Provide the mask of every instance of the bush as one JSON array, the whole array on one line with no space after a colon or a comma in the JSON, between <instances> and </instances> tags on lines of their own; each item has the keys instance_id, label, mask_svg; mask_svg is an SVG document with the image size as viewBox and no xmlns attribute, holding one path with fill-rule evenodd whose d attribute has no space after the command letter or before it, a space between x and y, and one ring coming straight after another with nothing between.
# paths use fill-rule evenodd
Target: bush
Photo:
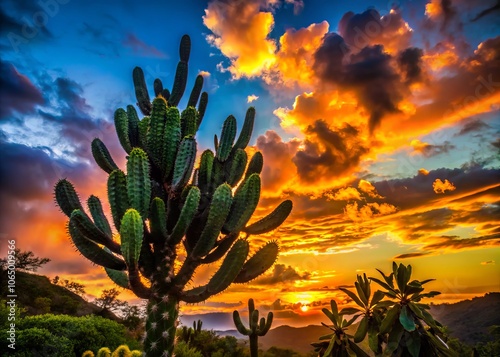
<instances>
[{"instance_id":1,"label":"bush","mask_svg":"<svg viewBox=\"0 0 500 357\"><path fill-rule=\"evenodd\" d=\"M75 317L64 315L60 315L44 314L46 315L29 316L17 321L17 328L21 331L33 328L44 329L53 335L63 337L69 340L72 345L72 355L81 356L86 350L96 351L103 346L108 346L113 349L123 344L127 344L131 346L135 349L140 348L140 344L136 341L126 338L126 328L114 321L96 316Z\"/></svg>"},{"instance_id":2,"label":"bush","mask_svg":"<svg viewBox=\"0 0 500 357\"><path fill-rule=\"evenodd\" d=\"M46 329L35 327L30 328L18 331L16 339L15 352L10 349L7 351L2 350L2 356L25 357L30 357L36 355L35 352L42 356L61 357L65 357L73 355L73 344L67 337L55 335Z\"/></svg>"}]
</instances>

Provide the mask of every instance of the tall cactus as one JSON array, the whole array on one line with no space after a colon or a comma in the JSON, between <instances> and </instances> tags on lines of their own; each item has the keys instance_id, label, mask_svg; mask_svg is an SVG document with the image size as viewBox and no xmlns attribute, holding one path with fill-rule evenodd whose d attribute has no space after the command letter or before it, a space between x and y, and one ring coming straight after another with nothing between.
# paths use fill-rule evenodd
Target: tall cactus
<instances>
[{"instance_id":1,"label":"tall cactus","mask_svg":"<svg viewBox=\"0 0 500 357\"><path fill-rule=\"evenodd\" d=\"M262 155L256 152L247 166L247 156L244 150L250 140L256 110L249 108L242 131L236 140L236 120L231 115L225 122L216 151L206 150L201 157L199 167L194 168L197 152L196 133L205 113L208 97L206 92L200 94L203 81L198 77L189 99L188 107L181 114L177 108L185 88L190 47L190 37L183 36L180 48L180 59L172 91L165 90L159 78L154 83L155 97L151 103L142 70L138 67L132 71L138 106L145 117L140 120L133 106L116 110L115 125L119 140L127 154L126 172L117 166L103 142L96 138L92 145L92 153L97 163L108 175L107 187L113 225L120 237L113 233L110 222L103 212L100 200L93 195L88 201L89 215L85 210L72 184L63 178L55 186L56 200L62 211L69 217L68 228L73 244L82 255L94 263L103 266L110 279L119 286L129 289L139 297L148 300L144 350L149 357L172 356L179 311L179 302L199 303L223 291L233 283L246 283L262 274L274 264L278 254L278 244L271 240L249 257L249 235L265 233L275 229L284 222L293 207L290 200L280 204L269 216L249 225L249 221L259 201L261 181ZM219 261L219 268L206 284L194 287L189 285L198 267ZM177 260L182 245L185 257Z\"/></svg>"},{"instance_id":2,"label":"tall cactus","mask_svg":"<svg viewBox=\"0 0 500 357\"><path fill-rule=\"evenodd\" d=\"M268 313L267 320L263 317L259 320L259 311L255 309L255 307L253 299L249 299L248 303L249 319L249 326L247 329L243 324L239 314L237 310L233 311L233 320L235 325L240 333L244 335L249 336L251 357L258 357L258 337L266 335L270 328L272 324L273 318L273 313L271 312Z\"/></svg>"}]
</instances>

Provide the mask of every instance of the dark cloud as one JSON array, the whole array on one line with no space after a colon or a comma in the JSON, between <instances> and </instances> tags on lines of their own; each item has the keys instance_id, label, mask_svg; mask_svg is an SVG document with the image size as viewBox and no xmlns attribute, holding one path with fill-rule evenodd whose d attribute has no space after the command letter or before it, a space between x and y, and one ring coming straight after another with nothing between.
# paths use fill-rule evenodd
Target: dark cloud
<instances>
[{"instance_id":1,"label":"dark cloud","mask_svg":"<svg viewBox=\"0 0 500 357\"><path fill-rule=\"evenodd\" d=\"M12 63L4 61L0 59L0 120L6 119L15 113L25 114L34 112L35 107L44 103L44 99L39 89L31 82L29 78L19 72Z\"/></svg>"},{"instance_id":2,"label":"dark cloud","mask_svg":"<svg viewBox=\"0 0 500 357\"><path fill-rule=\"evenodd\" d=\"M479 165L471 165L466 167L453 169L443 168L431 171L426 175L416 175L410 178L386 180L373 183L380 195L386 198L386 202L392 204L401 209L406 209L420 206L435 199L435 194L432 187L433 182L437 179L448 180L456 186L455 195L476 191L480 188L486 188L498 183L500 176L500 169L491 169L485 168Z\"/></svg>"},{"instance_id":3,"label":"dark cloud","mask_svg":"<svg viewBox=\"0 0 500 357\"><path fill-rule=\"evenodd\" d=\"M82 29L80 27L79 34L91 45L86 45L85 47L87 51L91 52L103 57L107 56L118 57L120 56L120 45L123 41L122 36L117 30L116 26L94 26L84 21Z\"/></svg>"},{"instance_id":4,"label":"dark cloud","mask_svg":"<svg viewBox=\"0 0 500 357\"><path fill-rule=\"evenodd\" d=\"M443 144L439 145L434 145L426 143L422 145L417 148L414 149L426 157L431 157L446 153L448 153L452 150L456 148L456 146L452 144L448 141L445 141Z\"/></svg>"},{"instance_id":5,"label":"dark cloud","mask_svg":"<svg viewBox=\"0 0 500 357\"><path fill-rule=\"evenodd\" d=\"M472 132L476 132L481 130L491 128L489 125L478 119L474 119L466 122L464 126L461 129L455 136L459 136L467 134Z\"/></svg>"},{"instance_id":6,"label":"dark cloud","mask_svg":"<svg viewBox=\"0 0 500 357\"><path fill-rule=\"evenodd\" d=\"M362 105L370 112L369 127L371 133L378 126L384 115L398 112L397 104L404 98L400 77L391 64L392 58L381 45L368 46L363 48L357 53L352 54L343 39L338 34L327 34L315 55L314 69L318 77L325 82L338 85L342 89L354 91Z\"/></svg>"},{"instance_id":7,"label":"dark cloud","mask_svg":"<svg viewBox=\"0 0 500 357\"><path fill-rule=\"evenodd\" d=\"M355 51L360 50L365 47L378 44L391 48L399 48L403 45L407 44L411 36L411 32L407 26L399 11L395 9L382 17L376 9L370 9L362 13L356 14L350 11L343 15L338 26L339 33L344 39L348 46Z\"/></svg>"},{"instance_id":8,"label":"dark cloud","mask_svg":"<svg viewBox=\"0 0 500 357\"><path fill-rule=\"evenodd\" d=\"M283 264L277 264L273 266L273 270L270 275L263 276L255 281L256 284L267 285L278 284L276 283L293 282L299 280L308 280L311 274L305 271L302 275L293 268L291 266L287 266Z\"/></svg>"},{"instance_id":9,"label":"dark cloud","mask_svg":"<svg viewBox=\"0 0 500 357\"><path fill-rule=\"evenodd\" d=\"M500 151L500 138L495 139L492 143L491 141L491 144L492 146Z\"/></svg>"},{"instance_id":10,"label":"dark cloud","mask_svg":"<svg viewBox=\"0 0 500 357\"><path fill-rule=\"evenodd\" d=\"M405 82L409 84L421 81L422 77L422 59L423 53L422 49L414 47L406 49L398 55L398 64L402 71Z\"/></svg>"},{"instance_id":11,"label":"dark cloud","mask_svg":"<svg viewBox=\"0 0 500 357\"><path fill-rule=\"evenodd\" d=\"M304 148L296 153L292 160L297 167L297 171L301 179L310 182L316 181L319 176L328 177L336 177L341 176L357 166L363 154L368 153L368 148L362 145L358 138L358 130L354 127L346 123L339 129L330 128L324 120L317 120L313 125L309 126L306 132L310 138L304 141Z\"/></svg>"},{"instance_id":12,"label":"dark cloud","mask_svg":"<svg viewBox=\"0 0 500 357\"><path fill-rule=\"evenodd\" d=\"M480 19L485 16L492 14L492 13L500 11L500 0L497 0L497 3L494 5L488 8L483 10L474 17L471 21L472 22L474 22Z\"/></svg>"},{"instance_id":13,"label":"dark cloud","mask_svg":"<svg viewBox=\"0 0 500 357\"><path fill-rule=\"evenodd\" d=\"M420 257L425 256L431 254L428 252L424 253L411 253L401 254L393 258L396 259L405 259L409 258Z\"/></svg>"}]
</instances>

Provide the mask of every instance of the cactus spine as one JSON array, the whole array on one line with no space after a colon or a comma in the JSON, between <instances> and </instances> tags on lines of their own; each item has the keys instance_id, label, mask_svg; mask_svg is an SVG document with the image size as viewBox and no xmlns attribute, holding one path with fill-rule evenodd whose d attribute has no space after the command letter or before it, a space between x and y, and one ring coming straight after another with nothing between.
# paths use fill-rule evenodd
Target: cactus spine
<instances>
[{"instance_id":1,"label":"cactus spine","mask_svg":"<svg viewBox=\"0 0 500 357\"><path fill-rule=\"evenodd\" d=\"M203 151L199 166L195 168L197 153L196 133L205 113L208 97L206 92L201 93L203 82L201 75L197 78L186 109L180 112L177 106L185 90L190 49L190 38L184 35L180 48L180 60L171 93L165 88L158 78L154 83L155 98L150 101L142 70L138 66L133 70L133 77L138 106L145 117L139 118L133 106L115 111L115 124L119 140L127 154L126 172L116 165L103 142L96 138L92 144L92 151L97 164L108 174L107 191L112 220L105 218L100 199L92 195L87 202L90 214L86 213L72 184L63 178L55 186L55 198L63 213L69 218L68 231L74 245L84 257L104 267L111 280L119 286L129 289L139 297L148 300L144 348L148 357L172 356L178 319L180 302L199 303L224 290L234 283L245 283L261 275L275 263L279 249L275 242L268 242L249 258L249 240L240 238L240 233L257 234L277 228L285 219L291 209L291 202L286 201L267 217L248 226L260 197L262 154L256 153L247 165L246 149L252 133L255 110L250 108L236 143L236 120L232 115L227 118L215 149ZM199 266L223 261L204 286L188 286ZM181 243L188 254L182 262L176 261L178 249ZM270 325L271 318L258 331L266 333ZM119 234L112 235L111 222Z\"/></svg>"},{"instance_id":2,"label":"cactus spine","mask_svg":"<svg viewBox=\"0 0 500 357\"><path fill-rule=\"evenodd\" d=\"M269 312L267 316L267 320L263 317L259 320L259 311L255 309L254 303L253 299L249 299L248 303L249 319L249 326L247 329L243 324L239 314L236 309L233 313L233 320L235 325L240 333L244 335L249 336L250 342L250 347L251 357L258 357L258 337L266 335L270 328L272 324L273 318L273 313Z\"/></svg>"}]
</instances>

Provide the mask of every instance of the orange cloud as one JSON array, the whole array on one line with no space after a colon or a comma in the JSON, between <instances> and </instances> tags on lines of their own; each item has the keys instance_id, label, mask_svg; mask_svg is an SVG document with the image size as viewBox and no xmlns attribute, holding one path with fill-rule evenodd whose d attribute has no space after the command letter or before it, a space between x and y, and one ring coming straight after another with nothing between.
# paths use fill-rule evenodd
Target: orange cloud
<instances>
[{"instance_id":1,"label":"orange cloud","mask_svg":"<svg viewBox=\"0 0 500 357\"><path fill-rule=\"evenodd\" d=\"M346 187L348 188L343 188L337 191L334 195L330 195L331 199L336 200L341 200L345 201L354 200L361 200L360 192L355 188L353 187Z\"/></svg>"},{"instance_id":2,"label":"orange cloud","mask_svg":"<svg viewBox=\"0 0 500 357\"><path fill-rule=\"evenodd\" d=\"M440 193L444 193L447 191L454 191L456 188L451 182L446 179L445 178L444 182L440 179L436 179L433 183L433 188L434 192L438 194Z\"/></svg>"},{"instance_id":3,"label":"orange cloud","mask_svg":"<svg viewBox=\"0 0 500 357\"><path fill-rule=\"evenodd\" d=\"M273 13L260 11L260 1L243 1L225 2L217 0L210 2L203 18L204 25L214 33L206 36L208 42L218 48L231 62L228 68L219 67L222 71L228 70L234 79L257 76L272 65L275 61L274 54L276 50L276 43L268 37L274 25Z\"/></svg>"},{"instance_id":4,"label":"orange cloud","mask_svg":"<svg viewBox=\"0 0 500 357\"><path fill-rule=\"evenodd\" d=\"M370 197L375 198L384 198L378 194L375 187L368 181L361 179L358 184L358 188L363 192L368 194Z\"/></svg>"},{"instance_id":5,"label":"orange cloud","mask_svg":"<svg viewBox=\"0 0 500 357\"><path fill-rule=\"evenodd\" d=\"M418 173L422 175L427 176L429 173L429 171L424 168L422 168L418 170Z\"/></svg>"},{"instance_id":6,"label":"orange cloud","mask_svg":"<svg viewBox=\"0 0 500 357\"><path fill-rule=\"evenodd\" d=\"M394 213L398 210L396 207L390 204L386 203L368 203L358 208L358 204L359 203L355 202L351 204L347 204L344 210L344 214L346 218L354 222L365 221L369 220L374 217L382 216Z\"/></svg>"}]
</instances>

